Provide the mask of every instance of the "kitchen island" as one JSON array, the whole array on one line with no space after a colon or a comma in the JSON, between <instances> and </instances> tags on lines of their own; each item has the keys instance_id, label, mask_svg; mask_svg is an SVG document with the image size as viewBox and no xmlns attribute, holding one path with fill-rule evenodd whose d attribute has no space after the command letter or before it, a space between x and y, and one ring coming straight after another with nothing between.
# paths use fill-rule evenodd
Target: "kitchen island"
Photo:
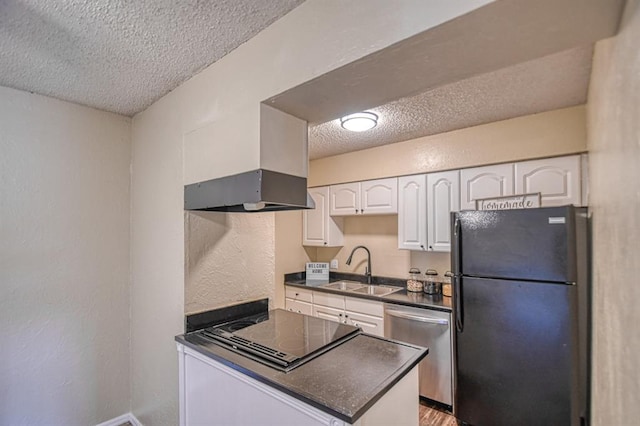
<instances>
[{"instance_id":1,"label":"kitchen island","mask_svg":"<svg viewBox=\"0 0 640 426\"><path fill-rule=\"evenodd\" d=\"M314 425L379 424L418 425L418 364L427 354L427 349L359 333L286 373L225 347L205 337L198 330L175 337L179 350L181 425L220 424L297 424Z\"/></svg>"}]
</instances>

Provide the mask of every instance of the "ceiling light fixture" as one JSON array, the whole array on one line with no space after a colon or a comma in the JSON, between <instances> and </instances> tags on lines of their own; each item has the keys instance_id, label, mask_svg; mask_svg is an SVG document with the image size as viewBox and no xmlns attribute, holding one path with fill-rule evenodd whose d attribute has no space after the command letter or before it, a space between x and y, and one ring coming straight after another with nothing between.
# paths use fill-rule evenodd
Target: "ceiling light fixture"
<instances>
[{"instance_id":1,"label":"ceiling light fixture","mask_svg":"<svg viewBox=\"0 0 640 426\"><path fill-rule=\"evenodd\" d=\"M357 132L365 131L374 128L377 124L378 116L371 112L361 112L348 115L340 118L342 128L352 131Z\"/></svg>"}]
</instances>

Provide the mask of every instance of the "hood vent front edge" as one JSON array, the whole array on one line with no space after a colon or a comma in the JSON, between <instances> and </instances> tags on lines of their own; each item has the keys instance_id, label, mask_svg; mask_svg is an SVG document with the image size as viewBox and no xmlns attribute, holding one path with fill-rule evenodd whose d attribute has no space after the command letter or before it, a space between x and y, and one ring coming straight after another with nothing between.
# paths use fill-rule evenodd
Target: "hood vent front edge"
<instances>
[{"instance_id":1,"label":"hood vent front edge","mask_svg":"<svg viewBox=\"0 0 640 426\"><path fill-rule=\"evenodd\" d=\"M261 169L187 185L184 188L184 196L185 210L231 212L254 212L311 209L315 208L315 204L307 191L307 178Z\"/></svg>"}]
</instances>

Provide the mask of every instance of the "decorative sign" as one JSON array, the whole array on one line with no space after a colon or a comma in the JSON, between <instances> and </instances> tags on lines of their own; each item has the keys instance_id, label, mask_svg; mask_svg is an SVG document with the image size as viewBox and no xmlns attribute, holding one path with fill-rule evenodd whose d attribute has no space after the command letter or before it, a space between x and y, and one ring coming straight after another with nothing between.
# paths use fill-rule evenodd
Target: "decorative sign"
<instances>
[{"instance_id":1,"label":"decorative sign","mask_svg":"<svg viewBox=\"0 0 640 426\"><path fill-rule=\"evenodd\" d=\"M306 281L329 281L329 263L317 262L312 263L306 263Z\"/></svg>"},{"instance_id":2,"label":"decorative sign","mask_svg":"<svg viewBox=\"0 0 640 426\"><path fill-rule=\"evenodd\" d=\"M508 196L496 197L476 200L476 210L504 210L515 209L538 208L541 204L541 193L531 193L529 194L523 194Z\"/></svg>"}]
</instances>

